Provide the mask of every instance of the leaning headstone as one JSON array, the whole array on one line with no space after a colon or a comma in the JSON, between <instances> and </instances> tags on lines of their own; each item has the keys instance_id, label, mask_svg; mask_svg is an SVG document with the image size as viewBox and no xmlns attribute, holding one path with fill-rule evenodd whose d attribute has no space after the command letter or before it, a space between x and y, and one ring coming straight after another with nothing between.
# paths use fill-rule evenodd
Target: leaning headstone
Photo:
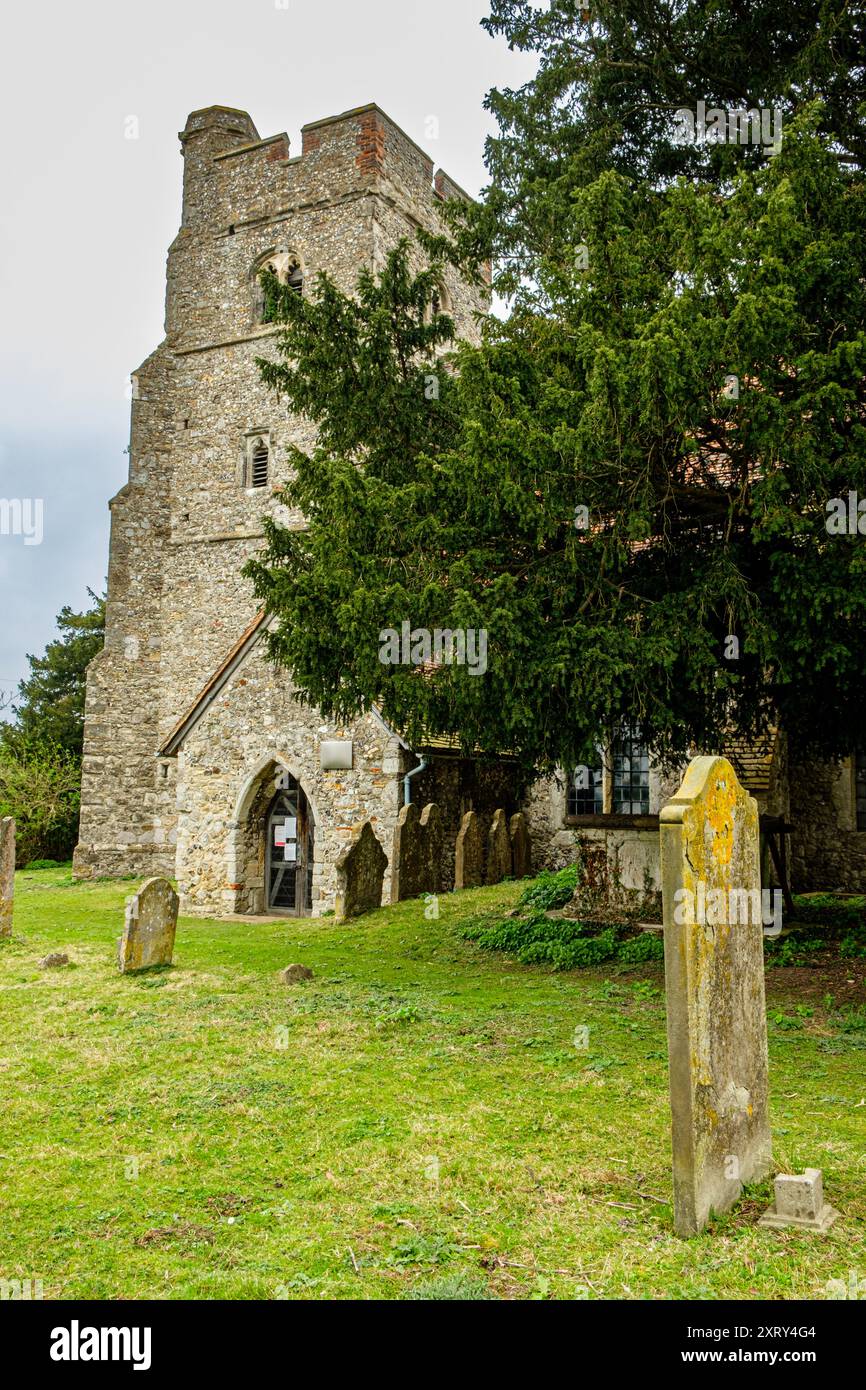
<instances>
[{"instance_id":1,"label":"leaning headstone","mask_svg":"<svg viewBox=\"0 0 866 1390\"><path fill-rule=\"evenodd\" d=\"M455 858L455 891L463 889L481 886L483 882L483 866L484 862L482 834L477 812L469 810L463 817L456 843Z\"/></svg>"},{"instance_id":2,"label":"leaning headstone","mask_svg":"<svg viewBox=\"0 0 866 1390\"><path fill-rule=\"evenodd\" d=\"M279 977L282 983L287 984L294 984L303 982L314 978L314 973L311 968L305 966L299 963L294 963L279 972Z\"/></svg>"},{"instance_id":3,"label":"leaning headstone","mask_svg":"<svg viewBox=\"0 0 866 1390\"><path fill-rule=\"evenodd\" d=\"M512 816L509 825L509 832L511 845L513 878L518 879L530 876L532 872L531 853L531 844L525 816L521 811Z\"/></svg>"},{"instance_id":4,"label":"leaning headstone","mask_svg":"<svg viewBox=\"0 0 866 1390\"><path fill-rule=\"evenodd\" d=\"M779 1174L774 1181L775 1204L759 1218L759 1226L774 1228L796 1228L824 1232L836 1219L839 1213L824 1201L822 1170L807 1168L802 1175Z\"/></svg>"},{"instance_id":5,"label":"leaning headstone","mask_svg":"<svg viewBox=\"0 0 866 1390\"><path fill-rule=\"evenodd\" d=\"M375 910L381 906L384 873L388 863L386 855L369 821L365 821L355 842L342 854L337 863L337 885L335 907L335 915L338 920L343 920Z\"/></svg>"},{"instance_id":6,"label":"leaning headstone","mask_svg":"<svg viewBox=\"0 0 866 1390\"><path fill-rule=\"evenodd\" d=\"M444 833L441 815L438 805L430 802L422 811L420 819L420 826L422 834L423 881L423 892L439 895L442 888L442 862L444 850Z\"/></svg>"},{"instance_id":7,"label":"leaning headstone","mask_svg":"<svg viewBox=\"0 0 866 1390\"><path fill-rule=\"evenodd\" d=\"M11 936L12 931L15 859L15 820L11 817L4 817L0 822L0 938Z\"/></svg>"},{"instance_id":8,"label":"leaning headstone","mask_svg":"<svg viewBox=\"0 0 866 1390\"><path fill-rule=\"evenodd\" d=\"M414 802L401 808L395 832L392 864L391 903L417 897L425 891L424 878L423 834L420 824L418 808Z\"/></svg>"},{"instance_id":9,"label":"leaning headstone","mask_svg":"<svg viewBox=\"0 0 866 1390\"><path fill-rule=\"evenodd\" d=\"M704 755L691 761L677 795L660 811L660 836L670 1090L672 1119L675 1231L685 1237L703 1229L712 1210L723 1212L736 1202L743 1184L763 1179L770 1169L771 1145L768 1111L768 1066L760 876L760 847L757 803L741 786L728 759Z\"/></svg>"},{"instance_id":10,"label":"leaning headstone","mask_svg":"<svg viewBox=\"0 0 866 1390\"><path fill-rule=\"evenodd\" d=\"M505 811L499 808L494 814L488 834L488 848L485 880L487 884L495 884L510 876L512 871L511 847Z\"/></svg>"},{"instance_id":11,"label":"leaning headstone","mask_svg":"<svg viewBox=\"0 0 866 1390\"><path fill-rule=\"evenodd\" d=\"M163 878L155 877L146 881L138 892L127 899L124 930L119 942L118 963L122 974L171 964L177 923L178 897L169 881Z\"/></svg>"}]
</instances>

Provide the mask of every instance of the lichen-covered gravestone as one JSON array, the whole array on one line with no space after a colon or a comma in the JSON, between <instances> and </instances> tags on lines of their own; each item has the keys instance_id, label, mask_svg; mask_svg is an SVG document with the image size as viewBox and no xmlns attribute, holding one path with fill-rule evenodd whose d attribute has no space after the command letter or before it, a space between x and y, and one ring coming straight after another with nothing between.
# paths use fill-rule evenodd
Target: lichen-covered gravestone
<instances>
[{"instance_id":1,"label":"lichen-covered gravestone","mask_svg":"<svg viewBox=\"0 0 866 1390\"><path fill-rule=\"evenodd\" d=\"M455 890L480 886L483 882L483 869L484 861L482 832L476 811L468 811L463 817L460 830L457 837L455 855Z\"/></svg>"},{"instance_id":2,"label":"lichen-covered gravestone","mask_svg":"<svg viewBox=\"0 0 866 1390\"><path fill-rule=\"evenodd\" d=\"M487 884L495 884L510 876L512 871L511 846L505 810L497 809L494 814L488 835L488 848L485 880Z\"/></svg>"},{"instance_id":3,"label":"lichen-covered gravestone","mask_svg":"<svg viewBox=\"0 0 866 1390\"><path fill-rule=\"evenodd\" d=\"M424 871L423 834L420 824L418 808L414 802L401 807L395 831L392 864L391 895L392 903L419 896L424 890Z\"/></svg>"},{"instance_id":4,"label":"lichen-covered gravestone","mask_svg":"<svg viewBox=\"0 0 866 1390\"><path fill-rule=\"evenodd\" d=\"M15 858L15 820L10 817L4 817L0 822L0 938L12 936Z\"/></svg>"},{"instance_id":5,"label":"lichen-covered gravestone","mask_svg":"<svg viewBox=\"0 0 866 1390\"><path fill-rule=\"evenodd\" d=\"M337 863L337 886L335 908L336 919L343 920L360 915L381 907L384 872L389 861L369 821L365 821L355 842L343 853Z\"/></svg>"},{"instance_id":6,"label":"lichen-covered gravestone","mask_svg":"<svg viewBox=\"0 0 866 1390\"><path fill-rule=\"evenodd\" d=\"M530 876L532 871L531 854L531 843L525 816L521 811L512 816L509 825L509 832L511 844L513 878L518 879Z\"/></svg>"},{"instance_id":7,"label":"lichen-covered gravestone","mask_svg":"<svg viewBox=\"0 0 866 1390\"><path fill-rule=\"evenodd\" d=\"M705 1226L711 1210L724 1211L736 1202L743 1184L764 1179L771 1166L771 1140L768 1115L768 1068L757 802L741 787L731 764L722 757L702 756L691 761L677 795L660 811L660 839L663 898L668 1042L673 1145L674 1225L679 1236L694 1235Z\"/></svg>"},{"instance_id":8,"label":"lichen-covered gravestone","mask_svg":"<svg viewBox=\"0 0 866 1390\"><path fill-rule=\"evenodd\" d=\"M422 834L423 881L423 892L433 894L440 894L442 885L442 863L444 848L444 833L440 809L436 803L430 803L421 811L420 826Z\"/></svg>"},{"instance_id":9,"label":"lichen-covered gravestone","mask_svg":"<svg viewBox=\"0 0 866 1390\"><path fill-rule=\"evenodd\" d=\"M118 964L122 974L171 964L177 923L178 897L168 880L156 877L146 881L138 892L127 899L124 930L118 945Z\"/></svg>"}]
</instances>

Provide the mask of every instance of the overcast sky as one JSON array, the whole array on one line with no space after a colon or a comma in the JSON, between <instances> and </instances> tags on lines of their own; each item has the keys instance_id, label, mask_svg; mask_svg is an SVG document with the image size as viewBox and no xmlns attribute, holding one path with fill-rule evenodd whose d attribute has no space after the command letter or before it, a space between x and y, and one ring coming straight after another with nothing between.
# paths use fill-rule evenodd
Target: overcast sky
<instances>
[{"instance_id":1,"label":"overcast sky","mask_svg":"<svg viewBox=\"0 0 866 1390\"><path fill-rule=\"evenodd\" d=\"M26 545L24 535L0 534L0 698L27 672L26 652L40 653L55 631L54 617L64 604L87 607L87 588L102 589L107 568L109 498L126 482L129 375L159 342L163 332L165 256L179 224L182 168L177 135L190 111L216 103L247 109L263 138L286 130L297 155L302 124L375 100L462 186L475 195L484 185L483 141L494 125L481 104L490 86L519 85L531 74L531 63L479 28L487 0L152 0L135 5L118 0L43 0L38 4L19 2L3 12L0 69L4 175L0 203L0 382L0 499L43 499L42 542ZM38 511L25 505L22 528L36 539Z\"/></svg>"}]
</instances>

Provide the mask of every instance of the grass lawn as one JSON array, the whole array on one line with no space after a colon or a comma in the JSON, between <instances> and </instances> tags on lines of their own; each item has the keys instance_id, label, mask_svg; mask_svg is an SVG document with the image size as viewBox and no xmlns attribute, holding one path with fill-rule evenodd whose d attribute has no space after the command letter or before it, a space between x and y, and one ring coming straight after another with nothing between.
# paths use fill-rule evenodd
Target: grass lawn
<instances>
[{"instance_id":1,"label":"grass lawn","mask_svg":"<svg viewBox=\"0 0 866 1390\"><path fill-rule=\"evenodd\" d=\"M827 1235L759 1230L754 1223L771 1198L771 1184L750 1190L736 1209L691 1242L673 1236L662 967L657 964L562 973L522 966L461 939L456 928L472 912L517 901L517 884L441 897L441 919L428 922L421 901L383 910L347 927L326 919L249 924L181 918L172 969L129 978L116 972L115 947L131 882L74 885L66 869L18 873L13 939L0 943L0 1278L42 1279L45 1298L404 1298L438 1291L502 1298L825 1298L827 1280L866 1275L866 1024L862 961L845 974L858 982L844 1005L815 991L792 994L799 972L771 971L768 987L772 1116L776 1164L789 1172L822 1166L828 1199L843 1215ZM313 982L286 988L276 971L295 960L314 968ZM41 955L66 950L71 966L40 970ZM575 1029L589 1028L589 1051L576 1050Z\"/></svg>"}]
</instances>

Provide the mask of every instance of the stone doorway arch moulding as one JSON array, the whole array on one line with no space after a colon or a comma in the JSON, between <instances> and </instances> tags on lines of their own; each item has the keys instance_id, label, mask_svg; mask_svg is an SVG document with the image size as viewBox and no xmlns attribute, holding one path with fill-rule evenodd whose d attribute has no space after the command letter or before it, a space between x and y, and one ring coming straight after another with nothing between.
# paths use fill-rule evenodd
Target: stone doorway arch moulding
<instances>
[{"instance_id":1,"label":"stone doorway arch moulding","mask_svg":"<svg viewBox=\"0 0 866 1390\"><path fill-rule=\"evenodd\" d=\"M264 835L262 829L265 811L277 789L277 781L282 772L289 773L304 791L316 828L313 849L313 911L315 907L318 880L321 870L323 845L322 822L316 796L310 789L310 783L302 768L294 759L274 750L262 756L246 773L236 800L228 831L227 844L226 911L231 914L257 914L266 912Z\"/></svg>"}]
</instances>

